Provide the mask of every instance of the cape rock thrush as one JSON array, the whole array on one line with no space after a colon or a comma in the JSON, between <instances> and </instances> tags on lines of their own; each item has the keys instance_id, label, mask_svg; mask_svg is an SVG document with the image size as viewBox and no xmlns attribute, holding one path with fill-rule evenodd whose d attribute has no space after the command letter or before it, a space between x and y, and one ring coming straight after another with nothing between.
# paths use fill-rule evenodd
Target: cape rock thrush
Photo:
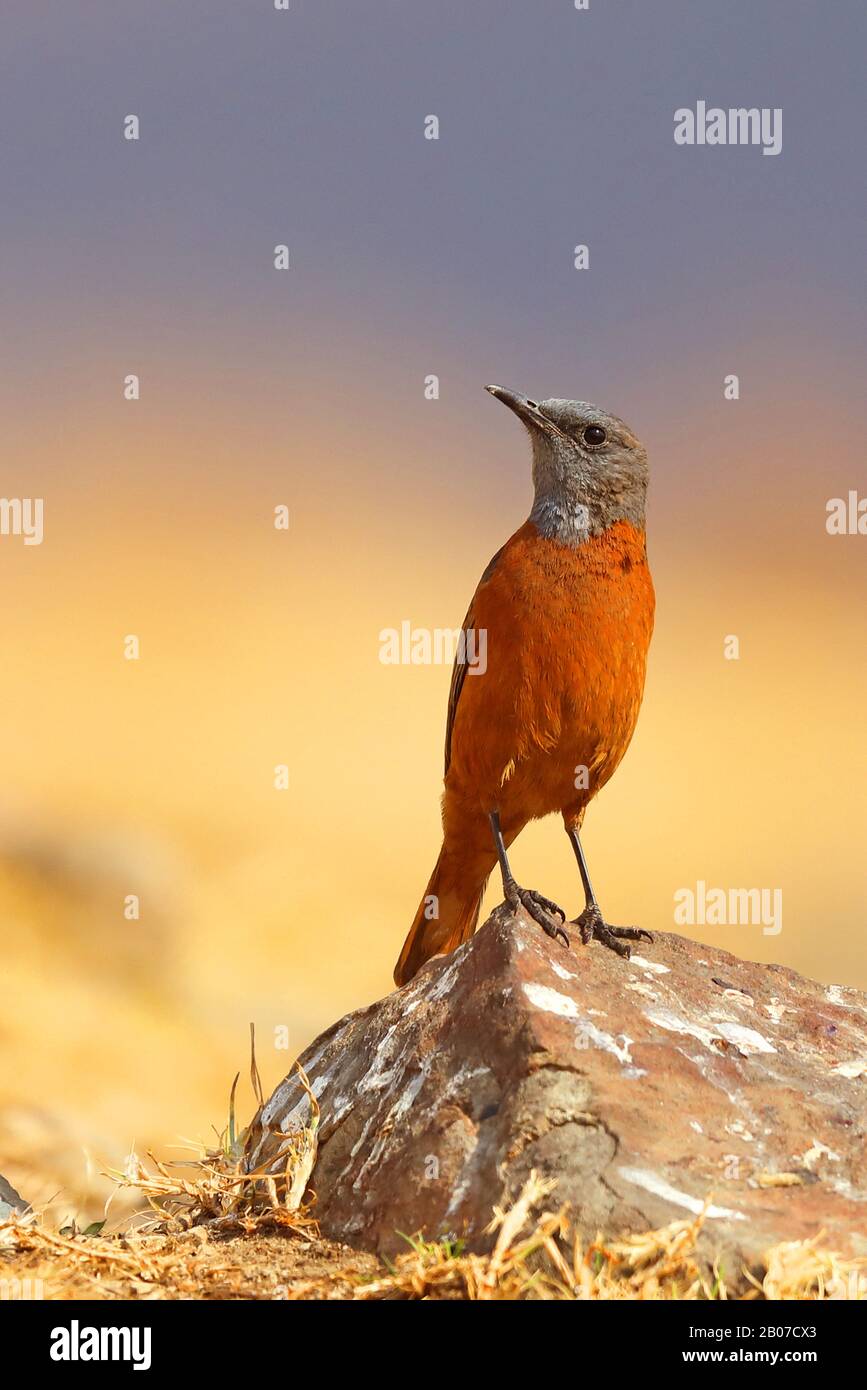
<instances>
[{"instance_id":1,"label":"cape rock thrush","mask_svg":"<svg viewBox=\"0 0 867 1390\"><path fill-rule=\"evenodd\" d=\"M506 901L513 909L521 905L545 932L569 945L563 910L539 893L517 885L506 852L527 822L559 810L577 858L586 904L575 924L585 945L593 938L628 958L630 940L652 939L636 927L612 927L604 921L592 888L579 835L587 804L617 769L633 734L642 698L655 601L646 555L645 510L648 470L645 448L621 420L588 403L559 399L537 402L496 385L485 388L515 413L531 435L534 498L529 518L487 565L471 602L451 680L446 729L442 849L394 971L397 985L407 982L431 956L450 951L469 939L476 926L486 881L499 861ZM466 632L487 631L486 670L469 672L463 653L475 649Z\"/></svg>"}]
</instances>

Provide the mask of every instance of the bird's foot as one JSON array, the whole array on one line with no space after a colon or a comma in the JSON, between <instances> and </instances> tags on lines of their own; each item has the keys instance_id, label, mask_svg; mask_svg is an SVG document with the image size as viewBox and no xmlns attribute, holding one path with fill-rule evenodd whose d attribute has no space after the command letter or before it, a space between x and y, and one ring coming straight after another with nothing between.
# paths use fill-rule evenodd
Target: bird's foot
<instances>
[{"instance_id":1,"label":"bird's foot","mask_svg":"<svg viewBox=\"0 0 867 1390\"><path fill-rule=\"evenodd\" d=\"M630 959L631 949L627 942L644 940L653 943L653 936L649 931L635 927L611 927L604 921L599 908L595 903L587 906L575 921L571 924L578 927L583 944L587 945L592 940L596 940L625 959Z\"/></svg>"},{"instance_id":2,"label":"bird's foot","mask_svg":"<svg viewBox=\"0 0 867 1390\"><path fill-rule=\"evenodd\" d=\"M514 912L521 905L530 917L552 938L561 940L567 948L570 944L570 938L563 925L567 916L559 905L534 890L524 889L513 881L505 885L505 900Z\"/></svg>"}]
</instances>

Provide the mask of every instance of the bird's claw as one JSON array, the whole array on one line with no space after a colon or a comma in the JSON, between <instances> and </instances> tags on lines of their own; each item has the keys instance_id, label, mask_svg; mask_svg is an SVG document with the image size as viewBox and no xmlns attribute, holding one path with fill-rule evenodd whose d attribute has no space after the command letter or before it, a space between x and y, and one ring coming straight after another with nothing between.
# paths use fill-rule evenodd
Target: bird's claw
<instances>
[{"instance_id":1,"label":"bird's claw","mask_svg":"<svg viewBox=\"0 0 867 1390\"><path fill-rule=\"evenodd\" d=\"M652 944L654 938L650 932L636 927L613 927L604 922L600 909L594 904L590 904L572 924L578 927L583 945L587 945L592 940L596 940L625 959L631 959L631 948L626 942L644 940Z\"/></svg>"},{"instance_id":2,"label":"bird's claw","mask_svg":"<svg viewBox=\"0 0 867 1390\"><path fill-rule=\"evenodd\" d=\"M522 905L528 914L552 939L559 940L568 948L571 944L569 935L565 929L566 914L560 906L535 890L521 888L516 884L510 884L505 898L513 910Z\"/></svg>"}]
</instances>

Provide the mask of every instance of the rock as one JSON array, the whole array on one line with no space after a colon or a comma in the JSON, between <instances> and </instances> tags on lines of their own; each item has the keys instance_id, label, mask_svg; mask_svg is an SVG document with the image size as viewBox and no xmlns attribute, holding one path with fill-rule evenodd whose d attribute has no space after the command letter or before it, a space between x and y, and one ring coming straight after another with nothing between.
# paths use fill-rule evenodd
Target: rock
<instances>
[{"instance_id":1,"label":"rock","mask_svg":"<svg viewBox=\"0 0 867 1390\"><path fill-rule=\"evenodd\" d=\"M721 1256L729 1279L775 1243L824 1235L822 1244L850 1255L867 1254L867 1176L863 1156L867 1109L867 996L841 986L825 987L782 967L748 963L713 947L664 933L625 961L596 944L566 950L527 919L499 908L470 942L450 956L432 961L408 986L338 1022L311 1045L300 1059L321 1107L319 1159L312 1178L323 1233L384 1254L407 1248L397 1233L460 1234L481 1250L493 1206L509 1204L532 1168L559 1181L549 1205L568 1200L584 1238L640 1231L696 1214L711 1199L698 1251L707 1261ZM281 1135L308 1120L309 1104L294 1072L277 1087L250 1130L249 1167L269 1163Z\"/></svg>"},{"instance_id":2,"label":"rock","mask_svg":"<svg viewBox=\"0 0 867 1390\"><path fill-rule=\"evenodd\" d=\"M4 1222L24 1213L29 1210L29 1205L0 1173L0 1222Z\"/></svg>"}]
</instances>

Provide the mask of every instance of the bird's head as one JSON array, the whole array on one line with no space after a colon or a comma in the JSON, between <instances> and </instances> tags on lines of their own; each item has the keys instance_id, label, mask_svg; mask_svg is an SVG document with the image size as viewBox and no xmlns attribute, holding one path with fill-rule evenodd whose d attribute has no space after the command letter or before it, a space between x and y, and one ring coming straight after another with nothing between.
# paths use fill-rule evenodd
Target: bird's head
<instances>
[{"instance_id":1,"label":"bird's head","mask_svg":"<svg viewBox=\"0 0 867 1390\"><path fill-rule=\"evenodd\" d=\"M644 526L648 468L645 448L622 420L589 403L555 398L538 402L494 384L485 388L519 417L529 432L532 443L535 498L531 518L543 533L570 545L599 534L618 521L627 521L641 530Z\"/></svg>"}]
</instances>

